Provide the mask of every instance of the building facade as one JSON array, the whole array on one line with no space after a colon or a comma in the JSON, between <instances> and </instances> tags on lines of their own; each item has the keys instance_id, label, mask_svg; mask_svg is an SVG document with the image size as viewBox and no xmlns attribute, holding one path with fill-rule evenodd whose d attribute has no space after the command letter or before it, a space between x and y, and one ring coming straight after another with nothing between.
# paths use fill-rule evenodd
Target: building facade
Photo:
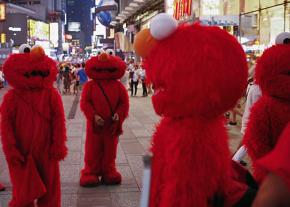
<instances>
[{"instance_id":1,"label":"building facade","mask_svg":"<svg viewBox=\"0 0 290 207\"><path fill-rule=\"evenodd\" d=\"M74 48L81 48L83 49L88 46L91 46L92 42L93 29L93 25L91 17L91 8L95 7L95 2L92 0L68 0L66 1L67 17L66 34L72 37L72 39L67 39L67 40L71 45L74 51Z\"/></svg>"},{"instance_id":2,"label":"building facade","mask_svg":"<svg viewBox=\"0 0 290 207\"><path fill-rule=\"evenodd\" d=\"M290 26L290 0L165 0L165 4L166 12L172 15L181 22L188 22L199 21L203 24L220 26L225 29L238 38L247 54L248 61L254 63L257 58L261 55L263 51L274 43L275 38L280 32L287 31L289 32Z\"/></svg>"}]
</instances>

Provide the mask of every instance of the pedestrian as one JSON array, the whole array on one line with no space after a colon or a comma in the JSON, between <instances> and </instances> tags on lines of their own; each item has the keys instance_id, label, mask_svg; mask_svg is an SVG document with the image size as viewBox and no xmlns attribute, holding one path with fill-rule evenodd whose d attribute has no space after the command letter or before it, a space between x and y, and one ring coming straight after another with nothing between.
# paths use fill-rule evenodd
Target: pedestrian
<instances>
[{"instance_id":1,"label":"pedestrian","mask_svg":"<svg viewBox=\"0 0 290 207\"><path fill-rule=\"evenodd\" d=\"M71 74L73 82L73 94L78 95L79 88L80 82L80 78L78 74L78 70L80 69L80 64L76 64L74 69Z\"/></svg>"},{"instance_id":2,"label":"pedestrian","mask_svg":"<svg viewBox=\"0 0 290 207\"><path fill-rule=\"evenodd\" d=\"M85 62L82 62L81 67L77 73L77 74L79 77L79 90L81 91L83 87L83 86L88 80L87 73L86 75L85 68Z\"/></svg>"},{"instance_id":3,"label":"pedestrian","mask_svg":"<svg viewBox=\"0 0 290 207\"><path fill-rule=\"evenodd\" d=\"M63 73L63 79L64 89L63 93L66 94L70 94L71 77L70 72L70 68L67 64L65 67L65 69Z\"/></svg>"},{"instance_id":4,"label":"pedestrian","mask_svg":"<svg viewBox=\"0 0 290 207\"><path fill-rule=\"evenodd\" d=\"M134 71L132 81L133 84L131 85L133 85L131 95L136 96L137 94L138 85L140 76L140 72L138 64L135 64L134 69Z\"/></svg>"},{"instance_id":5,"label":"pedestrian","mask_svg":"<svg viewBox=\"0 0 290 207\"><path fill-rule=\"evenodd\" d=\"M129 85L131 93L131 96L133 96L133 91L134 83L133 79L134 75L134 66L131 64L130 63L128 67L129 77Z\"/></svg>"},{"instance_id":6,"label":"pedestrian","mask_svg":"<svg viewBox=\"0 0 290 207\"><path fill-rule=\"evenodd\" d=\"M2 71L2 67L0 67L0 89L3 88L4 88L4 83L5 81L4 76Z\"/></svg>"},{"instance_id":7,"label":"pedestrian","mask_svg":"<svg viewBox=\"0 0 290 207\"><path fill-rule=\"evenodd\" d=\"M57 74L56 80L57 88L60 94L61 94L61 86L63 77L62 76L62 70L63 70L62 66L60 66Z\"/></svg>"},{"instance_id":8,"label":"pedestrian","mask_svg":"<svg viewBox=\"0 0 290 207\"><path fill-rule=\"evenodd\" d=\"M140 74L140 79L142 84L143 94L142 96L144 97L148 96L147 90L146 75L145 69L142 68Z\"/></svg>"}]
</instances>

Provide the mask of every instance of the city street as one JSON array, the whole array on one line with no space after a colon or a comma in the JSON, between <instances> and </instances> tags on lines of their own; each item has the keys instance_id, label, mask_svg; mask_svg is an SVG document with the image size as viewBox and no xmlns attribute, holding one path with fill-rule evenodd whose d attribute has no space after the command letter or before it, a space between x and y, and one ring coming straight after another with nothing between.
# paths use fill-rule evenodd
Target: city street
<instances>
[{"instance_id":1,"label":"city street","mask_svg":"<svg viewBox=\"0 0 290 207\"><path fill-rule=\"evenodd\" d=\"M120 138L120 143L118 151L117 165L123 177L123 183L119 186L101 186L93 188L83 188L79 186L79 174L83 164L83 152L85 140L85 122L84 117L79 108L79 96L67 95L62 96L67 119L67 129L69 153L66 159L61 164L62 200L63 207L133 207L139 206L140 193L142 185L142 177L143 169L142 156L149 147L150 139L154 129L154 125L158 122L159 118L155 114L149 97L145 98L139 96L130 98L130 116L125 123L124 128L124 133ZM0 193L0 207L7 207L11 196L11 185L9 181L9 175L5 159L1 147L0 152L0 181L7 187L6 191ZM231 147L233 151L240 141L240 135L237 127L231 126L230 130L231 142ZM1 100L7 89L1 89L0 94Z\"/></svg>"}]
</instances>

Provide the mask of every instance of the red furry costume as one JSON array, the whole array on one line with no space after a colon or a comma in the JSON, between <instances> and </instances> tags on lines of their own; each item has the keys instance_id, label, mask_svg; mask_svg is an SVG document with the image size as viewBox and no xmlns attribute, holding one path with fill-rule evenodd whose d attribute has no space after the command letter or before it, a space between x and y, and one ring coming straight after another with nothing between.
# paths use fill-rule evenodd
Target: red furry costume
<instances>
[{"instance_id":1,"label":"red furry costume","mask_svg":"<svg viewBox=\"0 0 290 207\"><path fill-rule=\"evenodd\" d=\"M59 161L64 159L67 153L67 149L65 145L66 135L65 120L62 101L60 95L53 87L53 83L56 78L57 71L55 62L44 54L43 48L35 47L30 54L28 48L24 54L14 54L9 57L5 63L3 69L5 77L13 88L7 92L4 98L1 109L2 114L1 127L3 150L6 156L13 188L12 194L13 198L9 205L12 207L27 207L34 206L33 200L20 204L17 197L33 193L23 191L22 195L17 194L21 189L16 181L22 178L23 174L19 174L17 170L27 158L32 145L32 155L35 161L38 172L46 188L46 193L43 197L38 198L37 205L40 207L59 207L61 206ZM30 182L35 182L31 179Z\"/></svg>"},{"instance_id":2,"label":"red furry costume","mask_svg":"<svg viewBox=\"0 0 290 207\"><path fill-rule=\"evenodd\" d=\"M150 80L153 84L154 90L152 101L156 113L163 117L153 137L152 148L153 155L152 166L152 177L150 197L150 207L205 207L212 206L210 201L215 195L226 193L231 171L230 154L227 141L228 137L224 124L223 113L233 107L245 88L247 77L247 67L244 53L237 40L226 32L216 27L211 27L196 24L180 26L168 37L157 42L153 47L150 54L146 58L146 71Z\"/></svg>"},{"instance_id":3,"label":"red furry costume","mask_svg":"<svg viewBox=\"0 0 290 207\"><path fill-rule=\"evenodd\" d=\"M118 137L122 132L122 125L125 119L128 115L129 105L129 100L127 92L123 85L118 81L124 74L126 67L125 63L118 57L104 53L103 53L87 61L85 70L87 74L92 80L85 85L82 93L81 102L81 108L87 119L87 131L85 149L85 166L81 173L80 185L86 187L95 186L99 184L99 176L102 176L102 182L106 184L117 184L121 183L121 174L116 170L115 163L117 149ZM96 116L104 121L104 125L101 126L96 123ZM119 118L119 120L111 120L115 113ZM100 84L108 98L107 101L99 85Z\"/></svg>"},{"instance_id":4,"label":"red furry costume","mask_svg":"<svg viewBox=\"0 0 290 207\"><path fill-rule=\"evenodd\" d=\"M276 146L275 147L270 153L258 160L257 161L257 165L265 170L281 177L286 184L290 193L290 166L289 162L290 154L290 124L288 123L279 139Z\"/></svg>"},{"instance_id":5,"label":"red furry costume","mask_svg":"<svg viewBox=\"0 0 290 207\"><path fill-rule=\"evenodd\" d=\"M289 75L290 65L290 44L277 44L266 50L260 58L257 63L255 75L256 81L262 91L262 96L257 103L253 106L250 117L248 127L245 134L244 143L253 162L254 172L255 177L260 184L267 172L256 166L256 160L268 154L275 146L284 128L290 120L290 79Z\"/></svg>"}]
</instances>

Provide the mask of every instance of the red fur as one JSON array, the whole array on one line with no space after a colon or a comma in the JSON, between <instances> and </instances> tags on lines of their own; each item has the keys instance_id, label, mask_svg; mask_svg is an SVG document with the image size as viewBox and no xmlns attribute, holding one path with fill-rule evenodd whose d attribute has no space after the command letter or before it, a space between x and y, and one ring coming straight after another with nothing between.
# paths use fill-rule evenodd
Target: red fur
<instances>
[{"instance_id":1,"label":"red fur","mask_svg":"<svg viewBox=\"0 0 290 207\"><path fill-rule=\"evenodd\" d=\"M289 74L290 64L290 45L275 45L265 51L257 63L256 70L256 80L262 91L262 96L254 106L252 109L248 126L244 139L244 143L253 162L254 172L255 176L260 183L267 173L256 165L256 161L270 152L276 144L284 128L290 120L290 78Z\"/></svg>"},{"instance_id":2,"label":"red fur","mask_svg":"<svg viewBox=\"0 0 290 207\"><path fill-rule=\"evenodd\" d=\"M226 193L230 177L230 155L227 142L228 138L222 117L223 113L233 107L245 88L247 77L247 67L244 52L235 38L219 28L203 26L197 24L180 26L170 37L157 43L152 50L152 54L147 59L146 67L147 73L155 88L155 93L152 98L155 111L163 117L153 137L152 149L153 153L152 174L152 182L150 200L150 207L173 207L180 206L187 207L191 206L204 207L211 206L208 202L217 193Z\"/></svg>"},{"instance_id":3,"label":"red fur","mask_svg":"<svg viewBox=\"0 0 290 207\"><path fill-rule=\"evenodd\" d=\"M127 92L123 85L117 80L122 77L125 71L126 65L120 58L113 56L109 56L108 60L104 62L99 60L99 56L96 56L87 61L86 66L86 71L89 77L93 79L84 86L81 99L81 109L84 113L87 119L87 130L85 150L85 166L81 174L80 185L85 186L93 186L99 184L99 176L101 176L103 181L107 184L117 184L121 182L121 175L116 171L115 162L117 149L118 137L122 132L122 125L125 119L128 115L129 107L129 100ZM112 122L112 115L108 104L97 83L101 84L111 103L114 113L118 113L120 120L116 122ZM105 121L105 127L100 127L96 126L94 119L95 114L101 116ZM118 69L113 73L103 73L97 72L98 69L114 68Z\"/></svg>"},{"instance_id":4,"label":"red fur","mask_svg":"<svg viewBox=\"0 0 290 207\"><path fill-rule=\"evenodd\" d=\"M56 77L56 65L53 60L44 55L41 59L34 59L31 54L16 54L10 56L3 66L3 70L5 77L14 88L9 90L5 96L1 108L1 135L4 153L8 164L13 190L13 197L10 206L22 206L25 204L17 203L17 196L15 189L18 185L14 181L23 177L14 170L16 166L20 165L22 161L26 160L28 154L32 145L33 147L32 154L39 170L39 173L47 189L47 193L42 197L38 199L38 206L56 207L60 207L60 182L59 161L65 158L67 151L65 144L66 136L65 119L62 101L60 96L57 91L53 88L53 82ZM50 75L46 78L36 77L27 78L23 76L24 73L34 71L32 70L50 71ZM33 200L29 205L33 206Z\"/></svg>"}]
</instances>

